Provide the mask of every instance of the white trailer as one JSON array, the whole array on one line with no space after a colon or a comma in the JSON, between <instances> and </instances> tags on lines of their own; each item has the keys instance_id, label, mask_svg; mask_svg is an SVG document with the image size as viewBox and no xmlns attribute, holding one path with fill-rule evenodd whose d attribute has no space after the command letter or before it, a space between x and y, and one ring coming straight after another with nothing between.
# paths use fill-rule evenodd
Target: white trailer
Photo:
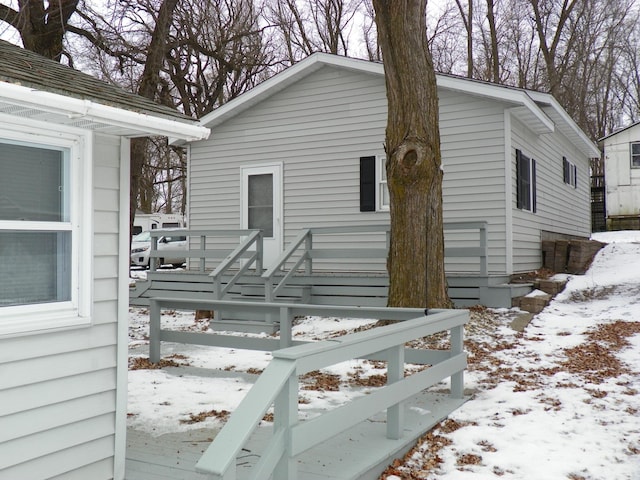
<instances>
[{"instance_id":1,"label":"white trailer","mask_svg":"<svg viewBox=\"0 0 640 480\"><path fill-rule=\"evenodd\" d=\"M137 213L134 218L133 235L140 233L143 231L147 231L164 228L176 228L185 227L185 223L184 216L179 214L151 213L152 214Z\"/></svg>"}]
</instances>

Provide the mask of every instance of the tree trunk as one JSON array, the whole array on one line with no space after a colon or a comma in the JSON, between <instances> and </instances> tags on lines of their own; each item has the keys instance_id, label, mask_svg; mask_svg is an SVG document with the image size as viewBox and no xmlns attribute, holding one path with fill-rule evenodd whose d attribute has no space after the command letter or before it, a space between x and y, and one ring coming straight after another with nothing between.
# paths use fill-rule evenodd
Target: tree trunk
<instances>
[{"instance_id":1,"label":"tree trunk","mask_svg":"<svg viewBox=\"0 0 640 480\"><path fill-rule=\"evenodd\" d=\"M37 0L19 0L17 10L5 5L0 5L0 17L1 21L8 23L14 27L20 34L25 49L29 50L56 61L60 61L63 53L63 38L66 33L69 19L77 10L79 0L59 0L55 2L49 2Z\"/></svg>"},{"instance_id":2,"label":"tree trunk","mask_svg":"<svg viewBox=\"0 0 640 480\"><path fill-rule=\"evenodd\" d=\"M426 36L426 0L374 0L379 44L383 55L388 103L388 116L386 132L387 177L390 196L391 240L387 263L390 279L388 306L404 307L447 307L451 305L447 292L444 268L444 246L442 200L442 177L438 116L438 103L435 74Z\"/></svg>"},{"instance_id":3,"label":"tree trunk","mask_svg":"<svg viewBox=\"0 0 640 480\"><path fill-rule=\"evenodd\" d=\"M160 73L167 49L167 43L173 14L179 0L164 0L161 5L148 49L148 53L140 83L138 94L151 100L155 101L160 83ZM146 161L148 139L144 138L133 138L131 143L130 180L130 229L132 233L139 193L143 168Z\"/></svg>"},{"instance_id":4,"label":"tree trunk","mask_svg":"<svg viewBox=\"0 0 640 480\"><path fill-rule=\"evenodd\" d=\"M491 62L491 70L490 81L499 84L500 83L500 67L498 42L496 22L494 8L495 10L494 0L487 0L487 17L489 25L490 36L491 56L490 58Z\"/></svg>"},{"instance_id":5,"label":"tree trunk","mask_svg":"<svg viewBox=\"0 0 640 480\"><path fill-rule=\"evenodd\" d=\"M460 0L456 0L456 4L460 13L466 31L467 43L467 77L472 79L474 70L473 51L473 0L468 0L467 7L467 13L466 15L462 4Z\"/></svg>"}]
</instances>

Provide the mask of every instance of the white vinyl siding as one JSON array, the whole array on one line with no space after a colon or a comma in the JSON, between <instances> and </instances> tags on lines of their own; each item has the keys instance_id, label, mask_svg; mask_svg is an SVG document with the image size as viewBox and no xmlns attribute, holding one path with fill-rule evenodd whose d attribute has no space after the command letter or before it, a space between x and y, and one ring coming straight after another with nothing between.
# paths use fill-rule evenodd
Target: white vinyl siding
<instances>
[{"instance_id":1,"label":"white vinyl siding","mask_svg":"<svg viewBox=\"0 0 640 480\"><path fill-rule=\"evenodd\" d=\"M589 176L589 160L563 136L557 131L552 134L542 135L533 134L520 120L512 118L512 153L511 158L515 159L515 152L517 148L536 160L536 215L516 208L516 172L515 161L512 161L512 179L514 187L512 192L514 272L523 272L538 269L541 265L541 246L542 232L588 238L590 234L591 223L589 206L590 198L589 184L586 180ZM577 177L586 179L577 183L576 188L566 188L562 174L562 155L572 159L575 163Z\"/></svg>"},{"instance_id":2,"label":"white vinyl siding","mask_svg":"<svg viewBox=\"0 0 640 480\"><path fill-rule=\"evenodd\" d=\"M240 216L240 166L282 161L284 182L285 247L304 227L389 224L388 211L359 212L359 158L365 156L380 156L384 141L387 110L384 77L324 67L215 128L209 140L192 143L190 147L189 182L189 226L195 229L209 228L224 229L238 228ZM473 96L440 91L440 123L444 169L444 221L487 220L490 224L490 271L500 273L505 271L504 129L503 106ZM386 264L383 260L376 263L364 261L326 266L359 271L370 269L384 270ZM383 247L385 240L380 236L356 236L351 241L367 247ZM451 264L452 269L463 270L463 264Z\"/></svg>"},{"instance_id":3,"label":"white vinyl siding","mask_svg":"<svg viewBox=\"0 0 640 480\"><path fill-rule=\"evenodd\" d=\"M117 325L118 315L118 222L118 203L112 200L119 197L119 171L120 141L118 137L96 136L93 142L93 158L82 158L86 162L93 162L93 211L92 238L94 262L92 326L47 333L0 339L0 479L38 479L51 478L105 480L113 478L114 469Z\"/></svg>"},{"instance_id":4,"label":"white vinyl siding","mask_svg":"<svg viewBox=\"0 0 640 480\"><path fill-rule=\"evenodd\" d=\"M603 141L605 158L606 202L607 217L616 216L640 216L640 168L632 167L631 153L635 145L640 145L640 124L636 124L608 137Z\"/></svg>"},{"instance_id":5,"label":"white vinyl siding","mask_svg":"<svg viewBox=\"0 0 640 480\"><path fill-rule=\"evenodd\" d=\"M440 89L439 93L441 148L444 172L443 189L444 222L488 221L489 272L501 274L506 272L505 211L504 149L504 105L478 97ZM472 232L450 233L444 236L447 246L477 246L477 233ZM448 273L478 271L475 265L469 266L469 258L448 259L445 266Z\"/></svg>"},{"instance_id":6,"label":"white vinyl siding","mask_svg":"<svg viewBox=\"0 0 640 480\"><path fill-rule=\"evenodd\" d=\"M325 68L271 97L250 110L215 128L210 140L191 144L189 203L190 228L238 228L240 216L240 167L283 161L284 218L284 245L290 243L303 227L316 226L388 224L388 212L369 212L364 216L359 210L359 157L378 154L383 143L386 118L386 100L383 80L376 76L360 75L330 68ZM369 235L362 241L370 246L384 246L384 238ZM360 270L369 268L362 261L341 267ZM384 268L384 261L379 261L373 268Z\"/></svg>"}]
</instances>

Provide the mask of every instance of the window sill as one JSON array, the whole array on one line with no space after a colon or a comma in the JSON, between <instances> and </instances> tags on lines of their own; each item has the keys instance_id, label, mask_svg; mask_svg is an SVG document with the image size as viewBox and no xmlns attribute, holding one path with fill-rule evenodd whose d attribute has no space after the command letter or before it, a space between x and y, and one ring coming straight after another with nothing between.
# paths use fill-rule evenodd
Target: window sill
<instances>
[{"instance_id":1,"label":"window sill","mask_svg":"<svg viewBox=\"0 0 640 480\"><path fill-rule=\"evenodd\" d=\"M87 327L92 324L92 320L90 316L80 316L77 309L67 308L53 309L49 308L47 311L31 312L20 311L8 312L4 312L0 308L0 338L16 336L32 335L67 329Z\"/></svg>"}]
</instances>

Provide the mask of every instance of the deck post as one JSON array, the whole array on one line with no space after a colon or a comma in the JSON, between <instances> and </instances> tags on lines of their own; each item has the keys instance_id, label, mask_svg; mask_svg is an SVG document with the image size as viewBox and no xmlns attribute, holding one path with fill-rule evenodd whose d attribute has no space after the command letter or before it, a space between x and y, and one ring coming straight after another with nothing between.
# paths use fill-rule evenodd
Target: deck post
<instances>
[{"instance_id":1,"label":"deck post","mask_svg":"<svg viewBox=\"0 0 640 480\"><path fill-rule=\"evenodd\" d=\"M206 268L206 258L204 257L200 257L199 262L199 272L204 273ZM201 235L200 238L200 249L203 253L206 249L206 235Z\"/></svg>"},{"instance_id":2,"label":"deck post","mask_svg":"<svg viewBox=\"0 0 640 480\"><path fill-rule=\"evenodd\" d=\"M484 276L488 276L488 246L487 229L487 225L484 221L479 227L480 241L480 248L483 252L480 257L480 275Z\"/></svg>"},{"instance_id":3,"label":"deck post","mask_svg":"<svg viewBox=\"0 0 640 480\"><path fill-rule=\"evenodd\" d=\"M160 332L161 324L161 311L159 303L157 299L152 298L150 299L149 316L149 358L151 363L157 363L160 361L161 351Z\"/></svg>"},{"instance_id":4,"label":"deck post","mask_svg":"<svg viewBox=\"0 0 640 480\"><path fill-rule=\"evenodd\" d=\"M451 353L452 356L458 355L463 353L463 326L461 325L452 328L450 333ZM451 376L451 396L454 398L460 399L464 397L464 371L459 371Z\"/></svg>"},{"instance_id":5,"label":"deck post","mask_svg":"<svg viewBox=\"0 0 640 480\"><path fill-rule=\"evenodd\" d=\"M151 257L149 260L149 270L150 272L154 272L158 268L160 259L155 257ZM156 253L158 250L157 245L158 247L158 237L156 236L151 236L151 253Z\"/></svg>"},{"instance_id":6,"label":"deck post","mask_svg":"<svg viewBox=\"0 0 640 480\"><path fill-rule=\"evenodd\" d=\"M257 273L261 275L263 272L263 237L264 233L261 229L256 239L256 264L255 268Z\"/></svg>"},{"instance_id":7,"label":"deck post","mask_svg":"<svg viewBox=\"0 0 640 480\"><path fill-rule=\"evenodd\" d=\"M313 247L312 231L308 229L307 235L305 239L305 250L304 255L306 256L305 265L305 275L312 275L313 269L312 258L310 254Z\"/></svg>"},{"instance_id":8,"label":"deck post","mask_svg":"<svg viewBox=\"0 0 640 480\"><path fill-rule=\"evenodd\" d=\"M219 275L213 278L213 289L214 299L222 300L222 284L221 275Z\"/></svg>"},{"instance_id":9,"label":"deck post","mask_svg":"<svg viewBox=\"0 0 640 480\"><path fill-rule=\"evenodd\" d=\"M288 307L281 307L280 310L280 348L286 348L292 345L292 322L293 318Z\"/></svg>"},{"instance_id":10,"label":"deck post","mask_svg":"<svg viewBox=\"0 0 640 480\"><path fill-rule=\"evenodd\" d=\"M272 478L280 480L297 480L297 461L292 455L291 435L290 432L292 427L297 423L298 417L298 385L297 372L293 371L277 396L274 403L274 435L284 429L285 447L282 457L276 466L274 470Z\"/></svg>"},{"instance_id":11,"label":"deck post","mask_svg":"<svg viewBox=\"0 0 640 480\"><path fill-rule=\"evenodd\" d=\"M404 343L388 350L387 380L387 384L391 384L400 381L404 379L404 372L405 354ZM401 439L404 427L404 418L403 403L400 402L387 408L387 438L395 440Z\"/></svg>"}]
</instances>

